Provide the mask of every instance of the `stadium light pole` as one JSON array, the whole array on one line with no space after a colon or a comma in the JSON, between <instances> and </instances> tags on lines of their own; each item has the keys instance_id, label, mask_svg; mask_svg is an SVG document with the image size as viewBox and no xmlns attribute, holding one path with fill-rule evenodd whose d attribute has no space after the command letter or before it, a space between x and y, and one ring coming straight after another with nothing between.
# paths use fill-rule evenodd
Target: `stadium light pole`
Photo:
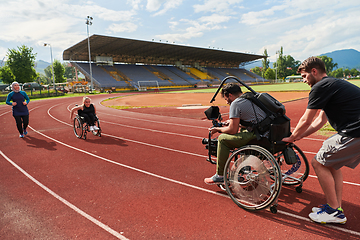
<instances>
[{"instance_id":1,"label":"stadium light pole","mask_svg":"<svg viewBox=\"0 0 360 240\"><path fill-rule=\"evenodd\" d=\"M278 67L277 58L277 54L280 52L276 51L276 63L275 61L276 65L276 76L275 83L277 83L277 71Z\"/></svg>"},{"instance_id":2,"label":"stadium light pole","mask_svg":"<svg viewBox=\"0 0 360 240\"><path fill-rule=\"evenodd\" d=\"M88 43L89 60L89 65L90 75L91 87L91 91L93 91L93 81L92 74L91 57L90 47L89 32L89 26L93 25L92 24L92 22L93 18L91 16L87 16L86 24L87 26Z\"/></svg>"},{"instance_id":3,"label":"stadium light pole","mask_svg":"<svg viewBox=\"0 0 360 240\"><path fill-rule=\"evenodd\" d=\"M55 85L54 73L53 64L52 49L51 44L47 43L44 43L45 48L46 46L50 46L51 61L52 72L53 84L55 91L57 91Z\"/></svg>"}]
</instances>

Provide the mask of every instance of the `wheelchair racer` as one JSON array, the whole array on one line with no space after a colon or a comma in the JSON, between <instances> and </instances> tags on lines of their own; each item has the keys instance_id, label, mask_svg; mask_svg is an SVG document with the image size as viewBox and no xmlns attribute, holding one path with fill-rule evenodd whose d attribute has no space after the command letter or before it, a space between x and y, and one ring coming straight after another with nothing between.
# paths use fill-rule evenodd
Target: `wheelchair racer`
<instances>
[{"instance_id":1,"label":"wheelchair racer","mask_svg":"<svg viewBox=\"0 0 360 240\"><path fill-rule=\"evenodd\" d=\"M83 99L83 104L79 106L75 106L75 107L71 109L70 114L70 118L72 121L74 112L77 111L79 116L84 117L85 122L89 125L89 130L92 131L96 131L100 129L96 126L95 127L96 115L96 110L95 106L91 103L91 99L90 98L85 96Z\"/></svg>"},{"instance_id":2,"label":"wheelchair racer","mask_svg":"<svg viewBox=\"0 0 360 240\"><path fill-rule=\"evenodd\" d=\"M216 184L220 184L224 183L223 173L225 165L230 153L230 150L236 148L246 145L250 141L256 138L256 135L251 127L245 127L240 125L240 120L255 124L262 121L266 117L266 113L260 108L254 104L249 100L244 98L240 98L243 93L239 85L232 83L228 83L221 89L221 95L230 106L229 113L229 120L224 123L224 126L220 127L214 127L210 128L211 134L217 133L221 133L218 139L217 164L216 174L209 178L205 178L204 182L209 185Z\"/></svg>"}]
</instances>

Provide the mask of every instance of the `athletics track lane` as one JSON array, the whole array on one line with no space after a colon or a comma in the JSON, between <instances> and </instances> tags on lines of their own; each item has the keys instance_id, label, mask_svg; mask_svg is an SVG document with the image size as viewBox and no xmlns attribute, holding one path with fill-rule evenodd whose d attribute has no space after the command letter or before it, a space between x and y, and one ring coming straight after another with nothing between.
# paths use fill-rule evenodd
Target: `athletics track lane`
<instances>
[{"instance_id":1,"label":"athletics track lane","mask_svg":"<svg viewBox=\"0 0 360 240\"><path fill-rule=\"evenodd\" d=\"M203 183L203 178L213 174L215 166L205 161L206 155L201 139L207 135L208 121L161 116L109 109L98 104L105 95L91 96L96 104L103 131L103 137L89 136L86 141L75 138L69 119L69 108L81 102L81 98L71 98L34 101L28 106L31 110L29 135L24 139L19 139L16 134L15 125L8 106L0 106L1 132L2 133L0 170L2 213L0 235L2 239L31 239L35 238L52 239L109 239L114 238L143 239L163 239L167 238L186 239L248 238L261 239L289 237L299 239L315 238L320 239L332 238L355 239L360 237L358 221L359 211L359 178L355 175L356 170L344 169L344 180L358 185L344 184L344 206L349 222L343 226L328 227L310 222L307 217L312 206L323 202L324 198L315 177L310 177L304 184L303 193L297 194L292 187L283 187L279 199L278 215L267 211L249 212L239 208L221 191L215 186L208 186ZM299 141L298 144L310 159L322 143L317 138ZM294 126L306 105L300 101L299 107L294 103L287 103L288 116L292 118ZM55 194L57 198L42 189L8 162L12 161Z\"/></svg>"}]
</instances>

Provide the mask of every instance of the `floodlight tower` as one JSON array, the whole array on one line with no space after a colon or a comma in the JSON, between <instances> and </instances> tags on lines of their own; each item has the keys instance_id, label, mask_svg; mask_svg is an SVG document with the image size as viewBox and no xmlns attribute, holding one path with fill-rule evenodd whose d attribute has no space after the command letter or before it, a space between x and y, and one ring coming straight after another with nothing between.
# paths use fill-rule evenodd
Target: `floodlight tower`
<instances>
[{"instance_id":1,"label":"floodlight tower","mask_svg":"<svg viewBox=\"0 0 360 240\"><path fill-rule=\"evenodd\" d=\"M53 84L55 91L57 91L55 85L54 73L53 64L52 49L51 44L47 43L44 43L45 48L46 46L50 46L51 59L51 63L52 71Z\"/></svg>"},{"instance_id":2,"label":"floodlight tower","mask_svg":"<svg viewBox=\"0 0 360 240\"><path fill-rule=\"evenodd\" d=\"M87 16L86 24L87 26L88 43L89 60L89 65L90 75L91 87L91 91L93 91L93 81L92 74L91 57L90 47L89 32L89 26L93 25L92 24L92 22L93 18L91 16Z\"/></svg>"}]
</instances>

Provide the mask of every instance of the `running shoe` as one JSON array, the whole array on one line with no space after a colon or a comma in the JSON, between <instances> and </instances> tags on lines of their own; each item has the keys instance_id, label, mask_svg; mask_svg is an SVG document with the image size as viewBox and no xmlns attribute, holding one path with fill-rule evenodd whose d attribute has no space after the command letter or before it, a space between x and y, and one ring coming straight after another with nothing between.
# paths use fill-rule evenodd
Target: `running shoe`
<instances>
[{"instance_id":1,"label":"running shoe","mask_svg":"<svg viewBox=\"0 0 360 240\"><path fill-rule=\"evenodd\" d=\"M224 182L224 177L222 176L218 176L220 175L216 174L210 178L206 178L205 177L204 182L209 185L218 184L223 184Z\"/></svg>"},{"instance_id":2,"label":"running shoe","mask_svg":"<svg viewBox=\"0 0 360 240\"><path fill-rule=\"evenodd\" d=\"M90 126L89 129L90 131L94 131L94 127L92 126Z\"/></svg>"},{"instance_id":3,"label":"running shoe","mask_svg":"<svg viewBox=\"0 0 360 240\"><path fill-rule=\"evenodd\" d=\"M26 135L29 133L25 130L27 129L22 130L25 132L22 134Z\"/></svg>"},{"instance_id":4,"label":"running shoe","mask_svg":"<svg viewBox=\"0 0 360 240\"><path fill-rule=\"evenodd\" d=\"M314 207L312 208L312 212L316 213L320 211L324 208L326 207L324 206L329 206L330 208L330 205L326 204L322 204L324 205L318 205L320 206ZM340 207L338 208L336 209L343 212L344 212L342 208Z\"/></svg>"},{"instance_id":5,"label":"running shoe","mask_svg":"<svg viewBox=\"0 0 360 240\"><path fill-rule=\"evenodd\" d=\"M316 213L320 211L326 207L324 206L328 206L331 207L327 204L322 204L324 205L320 205L316 207L313 207L312 210L313 213Z\"/></svg>"},{"instance_id":6,"label":"running shoe","mask_svg":"<svg viewBox=\"0 0 360 240\"><path fill-rule=\"evenodd\" d=\"M100 129L98 127L94 125L93 128L94 131L96 131Z\"/></svg>"},{"instance_id":7,"label":"running shoe","mask_svg":"<svg viewBox=\"0 0 360 240\"><path fill-rule=\"evenodd\" d=\"M321 210L317 212L313 212L309 214L309 218L313 221L319 223L325 224L328 223L336 223L345 224L347 220L347 219L344 214L343 211L336 209L331 208L327 203Z\"/></svg>"},{"instance_id":8,"label":"running shoe","mask_svg":"<svg viewBox=\"0 0 360 240\"><path fill-rule=\"evenodd\" d=\"M20 138L24 138L24 135L22 134L19 135Z\"/></svg>"}]
</instances>

